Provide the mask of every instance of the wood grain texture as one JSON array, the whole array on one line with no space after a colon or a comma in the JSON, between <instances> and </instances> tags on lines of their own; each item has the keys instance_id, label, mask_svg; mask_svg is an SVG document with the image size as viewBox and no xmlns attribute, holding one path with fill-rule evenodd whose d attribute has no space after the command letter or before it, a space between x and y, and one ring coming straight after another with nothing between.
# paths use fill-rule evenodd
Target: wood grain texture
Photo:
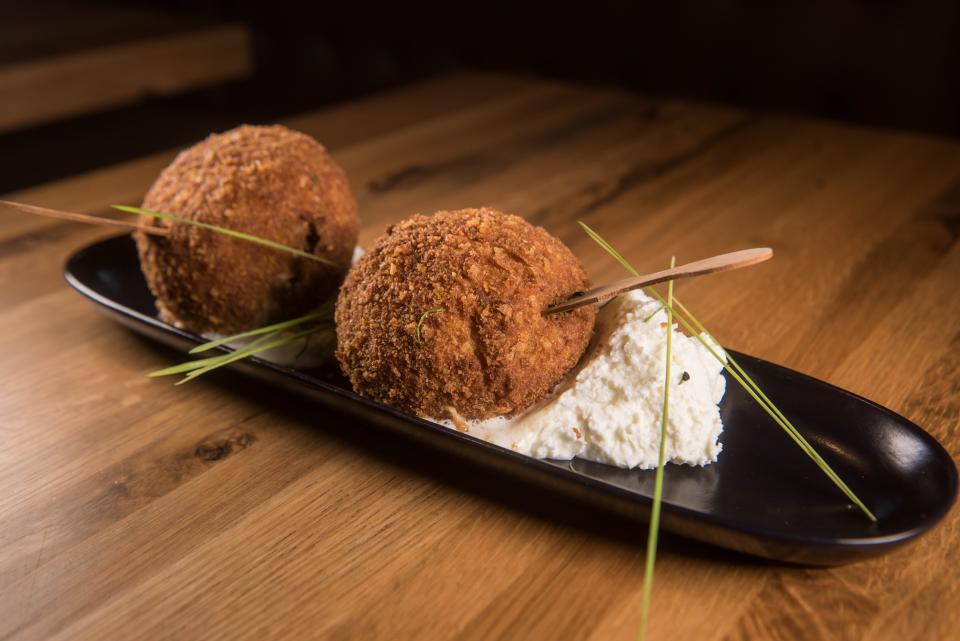
<instances>
[{"instance_id":1,"label":"wood grain texture","mask_svg":"<svg viewBox=\"0 0 960 641\"><path fill-rule=\"evenodd\" d=\"M185 34L173 34L130 43L122 43L78 53L64 54L38 60L0 66L0 133L49 121L134 102L149 93L165 95L232 80L249 74L252 66L250 35L242 25L227 25Z\"/></svg>"},{"instance_id":2,"label":"wood grain texture","mask_svg":"<svg viewBox=\"0 0 960 641\"><path fill-rule=\"evenodd\" d=\"M202 638L451 639L631 639L637 633L646 529L519 488L339 416L225 375L178 387L142 375L177 358L113 324L62 284L59 267L69 252L105 231L70 223L0 215L0 622L2 639ZM576 226L578 218L605 235L642 271L749 246L773 246L778 258L758 267L679 284L677 293L723 343L826 379L903 413L940 439L956 459L960 452L960 148L956 142L488 74L459 74L292 120L327 144L349 174L364 217L360 242L367 245L387 224L418 211L489 204L524 216L558 235L582 257L595 283L625 275ZM742 640L952 639L960 621L960 530L957 510L917 543L878 559L830 570L783 567L666 537L657 561L651 639ZM44 206L102 214L112 203L136 203L170 152L5 197Z\"/></svg>"}]
</instances>

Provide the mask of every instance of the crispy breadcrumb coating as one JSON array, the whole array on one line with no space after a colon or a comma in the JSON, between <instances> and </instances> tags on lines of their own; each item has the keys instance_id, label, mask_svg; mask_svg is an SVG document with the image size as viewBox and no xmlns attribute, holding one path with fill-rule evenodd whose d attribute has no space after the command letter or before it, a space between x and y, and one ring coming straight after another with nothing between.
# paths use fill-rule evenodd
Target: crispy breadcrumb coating
<instances>
[{"instance_id":1,"label":"crispy breadcrumb coating","mask_svg":"<svg viewBox=\"0 0 960 641\"><path fill-rule=\"evenodd\" d=\"M344 271L212 231L146 218L142 224L168 227L171 233L166 238L139 233L135 234L143 271L164 320L198 333L232 334L306 313L335 293L356 244L358 229L357 207L344 172L319 143L307 135L279 126L244 126L213 136L184 151L162 172L145 197L144 208L246 232L316 254L344 266Z\"/></svg>"},{"instance_id":2,"label":"crispy breadcrumb coating","mask_svg":"<svg viewBox=\"0 0 960 641\"><path fill-rule=\"evenodd\" d=\"M590 286L580 262L559 239L519 218L489 208L438 212L432 216L416 215L390 228L348 274L337 300L336 317L339 362L357 393L419 416L441 418L457 414L471 420L519 413L546 395L579 360L590 339L597 311L591 306L556 315L542 316L542 309ZM416 340L419 322L421 341Z\"/></svg>"}]
</instances>

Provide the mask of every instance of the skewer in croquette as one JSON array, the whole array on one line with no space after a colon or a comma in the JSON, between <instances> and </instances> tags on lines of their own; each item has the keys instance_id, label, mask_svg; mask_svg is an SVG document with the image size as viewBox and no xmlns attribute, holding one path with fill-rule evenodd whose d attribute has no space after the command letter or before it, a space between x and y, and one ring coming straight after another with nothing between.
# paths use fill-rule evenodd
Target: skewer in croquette
<instances>
[{"instance_id":1,"label":"skewer in croquette","mask_svg":"<svg viewBox=\"0 0 960 641\"><path fill-rule=\"evenodd\" d=\"M174 161L162 172L145 197L143 208L248 233L309 252L344 267L340 269L209 230L152 218L142 224L169 227L167 238L135 233L143 273L165 321L198 333L233 334L303 314L334 294L350 262L358 234L358 213L345 173L318 142L304 134L279 126L244 126L213 136L180 153Z\"/></svg>"},{"instance_id":2,"label":"skewer in croquette","mask_svg":"<svg viewBox=\"0 0 960 641\"><path fill-rule=\"evenodd\" d=\"M590 286L580 262L560 240L519 217L486 208L438 212L432 216L416 215L391 227L350 271L338 296L335 316L338 342L337 356L356 393L423 417L477 420L499 415L516 415L546 395L579 360L589 342L597 310L592 306L544 317L542 309Z\"/></svg>"}]
</instances>

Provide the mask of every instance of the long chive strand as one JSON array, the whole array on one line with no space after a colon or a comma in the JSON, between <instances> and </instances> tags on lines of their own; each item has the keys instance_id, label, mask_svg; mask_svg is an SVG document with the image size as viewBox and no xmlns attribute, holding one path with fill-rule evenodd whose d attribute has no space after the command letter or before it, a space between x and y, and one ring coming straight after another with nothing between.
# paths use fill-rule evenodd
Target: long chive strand
<instances>
[{"instance_id":1,"label":"long chive strand","mask_svg":"<svg viewBox=\"0 0 960 641\"><path fill-rule=\"evenodd\" d=\"M299 339L321 332L329 330L329 324L318 324L308 329L284 336L289 327L274 329L265 335L261 336L247 345L216 356L200 359L149 373L148 377L157 377L183 373L185 376L175 384L180 385L209 372L229 364L271 349L279 348ZM302 322L292 326L300 326Z\"/></svg>"},{"instance_id":2,"label":"long chive strand","mask_svg":"<svg viewBox=\"0 0 960 641\"><path fill-rule=\"evenodd\" d=\"M161 212L125 205L113 205L112 207L117 210L142 216L162 219L177 223L214 231L218 233L286 252L321 263L343 271L345 267L321 256L274 241L251 234L234 230L203 222L185 218Z\"/></svg>"},{"instance_id":3,"label":"long chive strand","mask_svg":"<svg viewBox=\"0 0 960 641\"><path fill-rule=\"evenodd\" d=\"M699 333L709 333L679 301L674 301L677 307L682 308L696 323L701 331L694 330L678 312L678 321L695 336L751 396L791 438L821 469L848 498L863 511L866 516L875 522L876 518L873 514L812 446L762 391L756 383L749 377L732 357L724 351L732 367L710 347ZM620 253L598 234L584 223L580 222L581 227L596 242L626 269L635 276L640 275ZM664 299L651 287L644 290L658 299L661 303L665 303ZM670 305L670 311L674 311Z\"/></svg>"},{"instance_id":4,"label":"long chive strand","mask_svg":"<svg viewBox=\"0 0 960 641\"><path fill-rule=\"evenodd\" d=\"M272 333L283 330L293 328L311 321L320 320L326 312L319 310L299 317L271 325L261 327L204 343L190 350L189 354L201 353L226 344L236 341L240 339Z\"/></svg>"},{"instance_id":5,"label":"long chive strand","mask_svg":"<svg viewBox=\"0 0 960 641\"><path fill-rule=\"evenodd\" d=\"M222 361L199 370L195 370L187 374L182 380L178 381L175 385L180 385L212 370L271 349L281 347L289 343L317 332L318 328L311 329L296 333L292 335L276 338L277 334L268 335L246 348L232 352L224 356Z\"/></svg>"},{"instance_id":6,"label":"long chive strand","mask_svg":"<svg viewBox=\"0 0 960 641\"><path fill-rule=\"evenodd\" d=\"M641 641L645 640L650 609L662 500L663 480L665 460L665 449L669 412L669 391L671 376L673 317L671 305L667 305L666 350L666 357L662 415L657 470L656 468L654 495L648 534L642 603L641 624L638 637ZM668 283L668 301L673 302L673 280ZM672 257L670 268L675 267L675 257Z\"/></svg>"},{"instance_id":7,"label":"long chive strand","mask_svg":"<svg viewBox=\"0 0 960 641\"><path fill-rule=\"evenodd\" d=\"M770 416L818 466L831 481L872 521L877 521L875 516L793 425L783 415L755 383L724 349L724 354L735 365L734 369L713 349L679 312L673 310L682 326L722 364L724 368ZM666 305L665 301L656 290L649 288L646 291ZM704 328L703 332L709 334Z\"/></svg>"}]
</instances>

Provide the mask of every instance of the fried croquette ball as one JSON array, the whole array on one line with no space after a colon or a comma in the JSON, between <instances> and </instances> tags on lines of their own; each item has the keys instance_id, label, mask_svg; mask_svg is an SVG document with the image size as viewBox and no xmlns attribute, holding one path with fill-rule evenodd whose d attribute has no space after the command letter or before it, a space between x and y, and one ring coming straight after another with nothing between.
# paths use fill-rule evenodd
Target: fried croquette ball
<instances>
[{"instance_id":1,"label":"fried croquette ball","mask_svg":"<svg viewBox=\"0 0 960 641\"><path fill-rule=\"evenodd\" d=\"M140 224L168 227L168 237L135 233L142 269L163 320L197 333L234 334L306 313L334 294L350 262L358 235L358 213L345 173L318 142L304 134L279 126L243 126L211 137L185 150L161 173L145 197L143 208L252 234L311 253L343 266L338 268L208 230L158 219L146 219Z\"/></svg>"},{"instance_id":2,"label":"fried croquette ball","mask_svg":"<svg viewBox=\"0 0 960 641\"><path fill-rule=\"evenodd\" d=\"M560 240L519 217L486 208L438 212L432 216L416 215L391 227L350 271L338 296L335 314L338 341L337 356L356 393L421 417L479 419L519 413L546 395L579 360L589 342L597 311L591 306L545 317L541 310L589 286L582 264Z\"/></svg>"}]
</instances>

